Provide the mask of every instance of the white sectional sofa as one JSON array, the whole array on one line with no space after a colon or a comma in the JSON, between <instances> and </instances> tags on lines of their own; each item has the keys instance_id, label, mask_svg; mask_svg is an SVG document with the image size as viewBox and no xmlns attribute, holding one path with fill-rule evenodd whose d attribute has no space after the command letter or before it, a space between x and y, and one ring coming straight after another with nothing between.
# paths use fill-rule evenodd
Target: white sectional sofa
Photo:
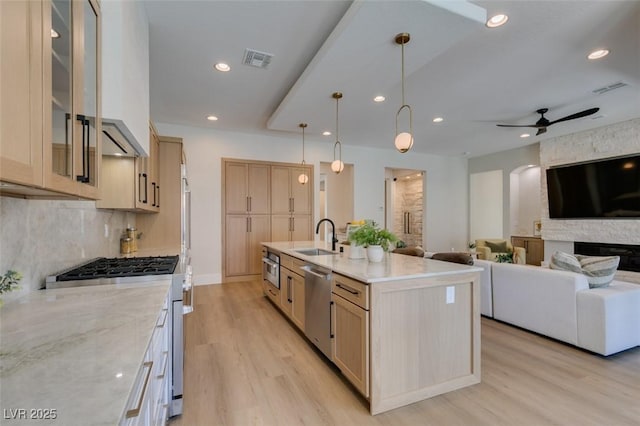
<instances>
[{"instance_id":1,"label":"white sectional sofa","mask_svg":"<svg viewBox=\"0 0 640 426\"><path fill-rule=\"evenodd\" d=\"M605 356L640 345L640 285L615 280L607 287L590 289L586 277L582 274L534 266L478 261L477 265L483 267L485 271L481 276L481 310L482 314L574 345Z\"/></svg>"}]
</instances>

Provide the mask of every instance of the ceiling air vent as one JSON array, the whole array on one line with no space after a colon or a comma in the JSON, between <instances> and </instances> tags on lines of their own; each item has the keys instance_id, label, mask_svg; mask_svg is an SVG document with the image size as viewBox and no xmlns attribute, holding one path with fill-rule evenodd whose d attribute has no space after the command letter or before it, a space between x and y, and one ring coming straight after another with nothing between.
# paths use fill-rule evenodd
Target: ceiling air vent
<instances>
[{"instance_id":1,"label":"ceiling air vent","mask_svg":"<svg viewBox=\"0 0 640 426\"><path fill-rule=\"evenodd\" d=\"M243 64L259 68L267 68L271 61L274 55L269 53L249 49L245 49L243 60Z\"/></svg>"},{"instance_id":2,"label":"ceiling air vent","mask_svg":"<svg viewBox=\"0 0 640 426\"><path fill-rule=\"evenodd\" d=\"M604 87L593 90L593 93L598 94L603 94L611 91L629 85L627 84L622 82L618 82Z\"/></svg>"}]
</instances>

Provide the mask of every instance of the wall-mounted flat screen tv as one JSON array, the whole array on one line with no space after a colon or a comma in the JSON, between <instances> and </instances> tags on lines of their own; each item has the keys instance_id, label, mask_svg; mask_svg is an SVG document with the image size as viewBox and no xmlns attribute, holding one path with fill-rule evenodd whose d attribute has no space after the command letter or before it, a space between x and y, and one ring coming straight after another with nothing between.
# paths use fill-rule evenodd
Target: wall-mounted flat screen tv
<instances>
[{"instance_id":1,"label":"wall-mounted flat screen tv","mask_svg":"<svg viewBox=\"0 0 640 426\"><path fill-rule=\"evenodd\" d=\"M640 218L640 154L630 156L555 167L546 170L550 219L579 218Z\"/></svg>"}]
</instances>

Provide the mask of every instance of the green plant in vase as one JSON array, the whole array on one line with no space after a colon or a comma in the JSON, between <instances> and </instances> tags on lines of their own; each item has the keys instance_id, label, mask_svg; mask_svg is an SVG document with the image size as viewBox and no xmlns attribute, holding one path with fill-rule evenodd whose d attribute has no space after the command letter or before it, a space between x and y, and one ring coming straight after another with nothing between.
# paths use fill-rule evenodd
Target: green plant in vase
<instances>
[{"instance_id":1,"label":"green plant in vase","mask_svg":"<svg viewBox=\"0 0 640 426\"><path fill-rule=\"evenodd\" d=\"M514 263L513 260L513 253L502 253L497 255L496 256L495 261L498 263Z\"/></svg>"},{"instance_id":2,"label":"green plant in vase","mask_svg":"<svg viewBox=\"0 0 640 426\"><path fill-rule=\"evenodd\" d=\"M373 221L366 221L364 225L362 225L350 235L350 240L353 244L366 247L369 260L373 262L378 262L382 260L385 251L388 251L392 243L396 242L398 239L395 235L386 229L382 229ZM379 246L380 250L375 249Z\"/></svg>"},{"instance_id":3,"label":"green plant in vase","mask_svg":"<svg viewBox=\"0 0 640 426\"><path fill-rule=\"evenodd\" d=\"M20 288L18 284L21 279L22 279L22 275L18 272L12 270L8 270L5 274L0 277L0 295ZM3 304L3 301L0 297L0 308Z\"/></svg>"}]
</instances>

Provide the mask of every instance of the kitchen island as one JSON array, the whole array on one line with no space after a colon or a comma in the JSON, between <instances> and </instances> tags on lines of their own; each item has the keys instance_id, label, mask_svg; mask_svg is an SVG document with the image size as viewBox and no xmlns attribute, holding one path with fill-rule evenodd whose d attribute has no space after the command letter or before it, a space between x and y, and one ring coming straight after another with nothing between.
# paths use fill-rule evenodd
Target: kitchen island
<instances>
[{"instance_id":1,"label":"kitchen island","mask_svg":"<svg viewBox=\"0 0 640 426\"><path fill-rule=\"evenodd\" d=\"M372 263L365 259L350 259L346 253L306 255L297 250L312 248L331 249L323 243L310 241L297 242L263 242L264 251L279 253L281 260L280 289L274 290L265 282L265 293L273 303L292 319L294 325L303 328L310 325L297 323L291 313L296 313L296 297L304 299L301 295L291 291L299 287L289 285L305 273L299 268L305 265L315 265L331 271L331 320L328 332L331 337L332 350L328 356L362 395L369 400L371 414L376 414L480 382L480 309L479 304L480 268L470 266L396 254L387 254L381 263ZM293 300L294 307L286 307Z\"/></svg>"},{"instance_id":2,"label":"kitchen island","mask_svg":"<svg viewBox=\"0 0 640 426\"><path fill-rule=\"evenodd\" d=\"M34 291L0 308L0 368L2 424L109 425L122 424L133 400L137 402L142 399L138 385L144 368L150 361L150 346L161 348L164 322L171 280L159 280L143 282ZM150 396L151 390L162 392L162 386L151 379L146 394ZM163 367L159 361L153 370L160 371Z\"/></svg>"}]
</instances>

